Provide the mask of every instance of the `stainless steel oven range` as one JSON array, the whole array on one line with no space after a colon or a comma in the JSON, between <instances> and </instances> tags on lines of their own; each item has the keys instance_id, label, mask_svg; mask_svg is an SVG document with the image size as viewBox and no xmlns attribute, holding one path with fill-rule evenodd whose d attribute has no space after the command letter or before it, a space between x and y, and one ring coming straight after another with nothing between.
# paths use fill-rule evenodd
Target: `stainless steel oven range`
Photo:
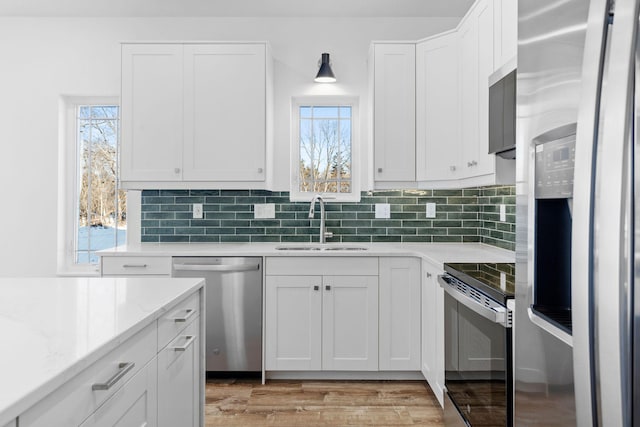
<instances>
[{"instance_id":1,"label":"stainless steel oven range","mask_svg":"<svg viewBox=\"0 0 640 427\"><path fill-rule=\"evenodd\" d=\"M514 303L515 263L451 263L445 265L445 273L437 278L445 291L445 422L446 426L513 426L513 367L512 344L512 317Z\"/></svg>"}]
</instances>

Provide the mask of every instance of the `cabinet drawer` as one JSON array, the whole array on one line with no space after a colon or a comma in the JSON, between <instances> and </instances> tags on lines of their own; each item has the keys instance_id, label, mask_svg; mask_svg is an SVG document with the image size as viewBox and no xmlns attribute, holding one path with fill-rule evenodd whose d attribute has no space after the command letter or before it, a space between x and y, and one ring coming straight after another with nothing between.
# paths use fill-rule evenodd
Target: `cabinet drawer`
<instances>
[{"instance_id":1,"label":"cabinet drawer","mask_svg":"<svg viewBox=\"0 0 640 427\"><path fill-rule=\"evenodd\" d=\"M185 299L173 307L169 309L165 315L158 319L158 350L162 349L180 333L186 326L190 324L192 320L200 315L200 292L198 291Z\"/></svg>"},{"instance_id":2,"label":"cabinet drawer","mask_svg":"<svg viewBox=\"0 0 640 427\"><path fill-rule=\"evenodd\" d=\"M108 257L102 257L102 276L123 276L146 275L162 275L169 276L171 273L171 261L170 257L129 256L121 257Z\"/></svg>"},{"instance_id":3,"label":"cabinet drawer","mask_svg":"<svg viewBox=\"0 0 640 427\"><path fill-rule=\"evenodd\" d=\"M152 359L156 356L157 340L157 329L155 322L150 325L126 341L114 350L50 394L20 416L20 427L62 427L77 426L113 395ZM93 385L108 383L112 379L112 386L104 390L93 390Z\"/></svg>"},{"instance_id":4,"label":"cabinet drawer","mask_svg":"<svg viewBox=\"0 0 640 427\"><path fill-rule=\"evenodd\" d=\"M199 360L200 360L200 338L198 334L201 319L197 317L192 319L191 323L166 346L158 354L158 427L195 427L200 425L200 417L199 412L201 376Z\"/></svg>"},{"instance_id":5,"label":"cabinet drawer","mask_svg":"<svg viewBox=\"0 0 640 427\"><path fill-rule=\"evenodd\" d=\"M378 276L378 257L373 256L369 257L308 257L267 257L266 262L265 271L267 275L374 275Z\"/></svg>"}]
</instances>

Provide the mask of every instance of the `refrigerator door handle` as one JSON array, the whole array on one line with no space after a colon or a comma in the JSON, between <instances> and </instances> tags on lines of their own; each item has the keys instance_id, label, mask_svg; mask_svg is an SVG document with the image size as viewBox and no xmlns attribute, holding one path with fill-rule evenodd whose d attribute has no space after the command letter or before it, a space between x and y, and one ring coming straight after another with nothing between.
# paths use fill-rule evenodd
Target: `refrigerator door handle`
<instances>
[{"instance_id":1,"label":"refrigerator door handle","mask_svg":"<svg viewBox=\"0 0 640 427\"><path fill-rule=\"evenodd\" d=\"M591 0L589 9L583 59L581 97L576 135L573 198L571 273L572 289L572 332L575 398L577 425L590 427L598 424L595 385L595 362L593 326L594 322L593 299L593 231L595 180L595 171L601 96L608 28L609 0Z\"/></svg>"},{"instance_id":2,"label":"refrigerator door handle","mask_svg":"<svg viewBox=\"0 0 640 427\"><path fill-rule=\"evenodd\" d=\"M614 77L607 80L606 115L604 121L599 175L599 193L596 199L597 249L597 271L595 275L595 293L597 304L597 316L596 323L598 374L600 389L600 417L608 425L631 425L631 365L630 360L631 344L630 340L631 326L627 306L633 284L631 276L634 252L632 235L633 225L629 207L632 167L634 116L635 69L636 63L638 20L640 4L637 0L616 0L615 15L611 35L608 75Z\"/></svg>"}]
</instances>

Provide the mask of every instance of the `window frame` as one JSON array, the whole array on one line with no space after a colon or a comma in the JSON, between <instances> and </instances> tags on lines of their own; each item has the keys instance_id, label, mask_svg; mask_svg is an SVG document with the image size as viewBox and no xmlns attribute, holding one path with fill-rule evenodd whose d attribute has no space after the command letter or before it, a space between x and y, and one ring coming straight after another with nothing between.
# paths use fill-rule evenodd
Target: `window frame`
<instances>
[{"instance_id":1,"label":"window frame","mask_svg":"<svg viewBox=\"0 0 640 427\"><path fill-rule=\"evenodd\" d=\"M360 128L359 97L347 95L311 95L305 96L292 97L291 105L290 172L290 202L310 202L314 195L321 194L324 200L332 202L359 202L361 197L360 184ZM326 106L351 108L351 193L311 192L299 192L300 184L300 143L299 139L300 127L300 109L303 106L321 107Z\"/></svg>"},{"instance_id":2,"label":"window frame","mask_svg":"<svg viewBox=\"0 0 640 427\"><path fill-rule=\"evenodd\" d=\"M78 197L77 190L80 177L77 171L78 149L78 122L77 115L79 106L104 105L118 106L118 121L120 121L120 100L118 96L61 96L59 102L58 179L57 264L58 276L98 276L101 270L100 263L94 264L76 264L75 259L77 201Z\"/></svg>"}]
</instances>

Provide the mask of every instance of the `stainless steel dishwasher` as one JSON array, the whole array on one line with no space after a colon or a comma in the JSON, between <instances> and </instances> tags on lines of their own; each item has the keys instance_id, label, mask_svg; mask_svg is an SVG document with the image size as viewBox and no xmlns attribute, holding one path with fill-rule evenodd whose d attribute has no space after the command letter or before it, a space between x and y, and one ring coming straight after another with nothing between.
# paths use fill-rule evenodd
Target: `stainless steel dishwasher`
<instances>
[{"instance_id":1,"label":"stainless steel dishwasher","mask_svg":"<svg viewBox=\"0 0 640 427\"><path fill-rule=\"evenodd\" d=\"M172 277L202 277L206 279L205 291L206 297L206 370L219 372L238 371L246 372L261 371L262 339L262 257L173 257L172 270Z\"/></svg>"}]
</instances>

